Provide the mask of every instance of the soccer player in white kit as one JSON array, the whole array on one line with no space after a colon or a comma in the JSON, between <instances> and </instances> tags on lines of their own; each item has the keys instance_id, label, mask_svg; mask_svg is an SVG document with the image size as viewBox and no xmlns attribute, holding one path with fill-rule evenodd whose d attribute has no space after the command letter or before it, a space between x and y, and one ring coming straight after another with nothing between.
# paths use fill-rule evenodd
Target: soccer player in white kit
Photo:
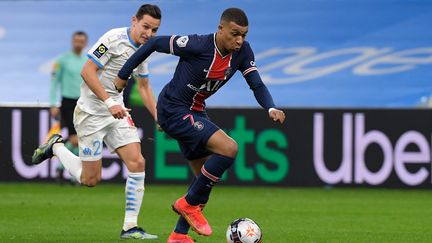
<instances>
[{"instance_id":1,"label":"soccer player in white kit","mask_svg":"<svg viewBox=\"0 0 432 243\"><path fill-rule=\"evenodd\" d=\"M81 73L84 81L81 86L81 94L74 112L74 125L77 132L79 145L79 157L70 152L63 144L61 135L56 134L51 137L48 142L39 146L35 151L32 158L33 164L38 164L53 156L57 156L64 166L75 179L82 184L91 187L95 186L101 179L103 141L111 152L116 152L124 162L129 172L125 188L126 202L124 224L119 238L128 239L158 239L156 235L146 233L143 229L138 227L138 216L144 194L145 160L141 153L141 146L136 127L123 103L123 95L115 87L114 80L122 66L135 51L150 38L156 34L161 22L161 11L156 5L144 4L139 9L133 19L130 27L113 29L105 33L88 52L89 59L85 64ZM148 77L148 68L145 60L134 72L139 84L139 92L147 109L157 122L155 98Z\"/></svg>"}]
</instances>

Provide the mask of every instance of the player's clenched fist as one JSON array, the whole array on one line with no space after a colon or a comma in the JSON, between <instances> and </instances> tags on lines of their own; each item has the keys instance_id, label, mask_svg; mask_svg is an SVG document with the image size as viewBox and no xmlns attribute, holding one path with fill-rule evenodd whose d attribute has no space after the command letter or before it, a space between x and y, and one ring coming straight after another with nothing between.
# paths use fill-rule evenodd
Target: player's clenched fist
<instances>
[{"instance_id":1,"label":"player's clenched fist","mask_svg":"<svg viewBox=\"0 0 432 243\"><path fill-rule=\"evenodd\" d=\"M269 115L272 120L273 118L273 121L280 121L278 122L283 123L285 119L285 114L282 110L274 109L276 108L271 108L269 111Z\"/></svg>"},{"instance_id":2,"label":"player's clenched fist","mask_svg":"<svg viewBox=\"0 0 432 243\"><path fill-rule=\"evenodd\" d=\"M121 119L127 116L127 114L128 110L126 109L121 105L116 102L110 97L111 98L106 99L104 102L108 108L108 109L114 118L119 119Z\"/></svg>"},{"instance_id":3,"label":"player's clenched fist","mask_svg":"<svg viewBox=\"0 0 432 243\"><path fill-rule=\"evenodd\" d=\"M127 116L127 110L126 110L120 105L115 105L111 107L110 106L109 110L113 116L114 118L118 119L122 119Z\"/></svg>"}]
</instances>

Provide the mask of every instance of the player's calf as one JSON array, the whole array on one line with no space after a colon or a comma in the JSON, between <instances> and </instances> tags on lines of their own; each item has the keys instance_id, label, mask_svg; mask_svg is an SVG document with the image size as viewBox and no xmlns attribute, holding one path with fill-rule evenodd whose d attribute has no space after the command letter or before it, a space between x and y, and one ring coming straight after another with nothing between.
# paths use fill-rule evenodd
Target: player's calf
<instances>
[{"instance_id":1,"label":"player's calf","mask_svg":"<svg viewBox=\"0 0 432 243\"><path fill-rule=\"evenodd\" d=\"M101 178L95 177L81 177L81 184L86 186L89 187L93 187L97 185L101 180Z\"/></svg>"}]
</instances>

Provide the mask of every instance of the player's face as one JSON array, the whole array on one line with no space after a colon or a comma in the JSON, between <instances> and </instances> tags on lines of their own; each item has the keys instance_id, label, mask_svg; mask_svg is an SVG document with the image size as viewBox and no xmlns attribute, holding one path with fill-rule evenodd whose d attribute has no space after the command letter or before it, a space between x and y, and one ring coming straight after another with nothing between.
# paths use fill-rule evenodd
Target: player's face
<instances>
[{"instance_id":1,"label":"player's face","mask_svg":"<svg viewBox=\"0 0 432 243\"><path fill-rule=\"evenodd\" d=\"M243 43L245 40L248 30L248 26L241 26L233 22L222 22L219 27L219 29L218 33L221 38L223 47L227 52L231 52L238 51L241 47Z\"/></svg>"},{"instance_id":2,"label":"player's face","mask_svg":"<svg viewBox=\"0 0 432 243\"><path fill-rule=\"evenodd\" d=\"M87 43L87 39L85 35L74 35L72 39L72 47L75 53L81 53L84 48L86 47Z\"/></svg>"},{"instance_id":3,"label":"player's face","mask_svg":"<svg viewBox=\"0 0 432 243\"><path fill-rule=\"evenodd\" d=\"M155 36L160 25L160 19L157 19L152 17L148 15L144 15L139 21L135 16L133 18L131 30L131 34L134 41L140 44L143 44L147 42L151 37Z\"/></svg>"}]
</instances>

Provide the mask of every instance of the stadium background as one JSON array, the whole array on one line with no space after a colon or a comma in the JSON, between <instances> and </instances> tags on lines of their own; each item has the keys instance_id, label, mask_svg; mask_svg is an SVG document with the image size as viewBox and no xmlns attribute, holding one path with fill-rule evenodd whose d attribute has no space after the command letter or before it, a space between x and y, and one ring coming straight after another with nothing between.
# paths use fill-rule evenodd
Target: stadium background
<instances>
[{"instance_id":1,"label":"stadium background","mask_svg":"<svg viewBox=\"0 0 432 243\"><path fill-rule=\"evenodd\" d=\"M241 148L235 165L225 177L223 184L231 187L221 187L214 198L219 197L220 209L209 207L208 213L215 218L216 237L223 237L227 223L239 215L251 217L261 223L269 242L427 242L432 240L426 225L430 224L431 182L432 116L428 107L432 84L432 52L430 24L432 20L432 1L373 0L335 1L252 1L167 0L146 2L157 3L163 11L163 20L158 35L210 33L216 30L221 10L231 6L241 7L248 13L250 24L248 39L255 51L258 67L277 105L287 112L287 121L283 126L272 123L258 106L246 83L239 74L207 102L213 120L237 140ZM31 166L28 162L34 149L45 137L51 124L47 107L51 66L56 56L69 49L71 33L81 29L89 33L89 44L94 43L99 36L111 28L126 26L142 1L0 1L0 143L0 174L1 210L0 241L107 242L117 235L116 219L109 219L97 237L77 225L68 224L53 234L42 224L25 237L16 228L31 216L42 217L31 208L33 201L43 213L50 204L54 213L45 213L41 220L53 222L66 216L58 212L77 209L64 204L61 197L76 201L91 195L91 190L72 188L58 188L52 184L57 162L56 158L39 166ZM171 192L183 193L184 187L176 187L171 184L187 184L192 178L175 142L155 129L147 112L141 107L133 107L134 120L142 133L143 153L147 159L147 185L150 189L144 205L164 213L168 204L177 196ZM116 206L103 204L102 199L91 199L103 209L114 214L121 212L121 189L126 171L117 157L104 150L104 180L119 185L102 185L94 190L94 194L112 199ZM150 60L151 81L156 93L170 80L177 58L153 53ZM233 193L240 205L256 201L257 208L247 210L241 207L221 215L219 210L232 206L229 202ZM277 216L268 216L266 201L271 198L276 205L285 205ZM151 214L144 221L166 225L165 221ZM199 242L222 242L221 238L205 239L199 238ZM155 228L168 233L174 220L171 216L170 226ZM77 221L86 221L83 210Z\"/></svg>"}]
</instances>

